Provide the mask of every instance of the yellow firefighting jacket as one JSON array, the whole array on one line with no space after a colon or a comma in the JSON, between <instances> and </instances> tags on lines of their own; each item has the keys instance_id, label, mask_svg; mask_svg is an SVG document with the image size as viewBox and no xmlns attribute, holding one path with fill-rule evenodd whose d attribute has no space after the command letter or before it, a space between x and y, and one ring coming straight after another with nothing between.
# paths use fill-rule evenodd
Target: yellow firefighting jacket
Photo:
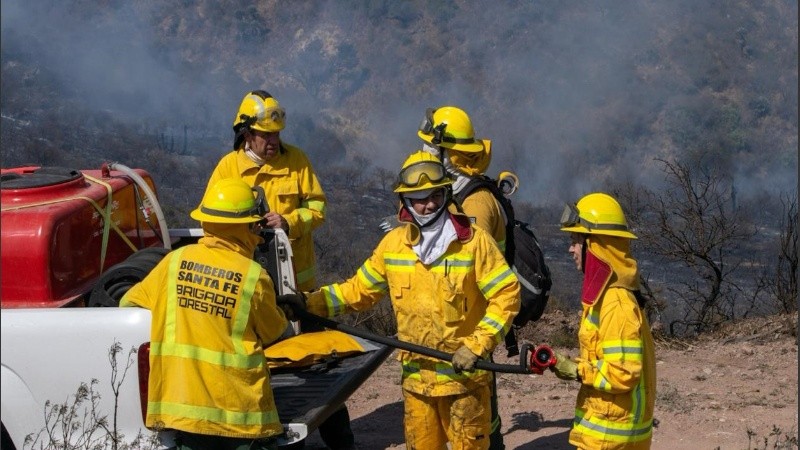
<instances>
[{"instance_id":1,"label":"yellow firefighting jacket","mask_svg":"<svg viewBox=\"0 0 800 450\"><path fill-rule=\"evenodd\" d=\"M638 305L632 291L638 288L638 275L636 263L629 251L629 240L610 236L590 235L587 241L588 246L584 263L586 270L582 297L583 309L579 332L580 356L577 360L578 372L582 385L578 395L573 429L570 434L570 443L584 449L650 449L654 403L656 392L656 373L653 341L646 316Z\"/></svg>"},{"instance_id":2,"label":"yellow firefighting jacket","mask_svg":"<svg viewBox=\"0 0 800 450\"><path fill-rule=\"evenodd\" d=\"M411 246L419 240L420 230L410 222L387 233L369 258L352 278L342 283L328 285L309 295L307 305L309 312L326 317L332 317L348 311L361 311L372 307L388 291L397 319L399 339L452 354L463 344L476 354L485 357L502 341L519 309L519 283L492 239L483 229L471 225L465 215L450 214L459 238L451 243L444 255L428 266L419 261ZM402 350L399 354L403 372L403 389L429 396L441 396L465 393L490 381L490 373L482 370L456 373L450 363ZM408 221L410 216L403 208L400 221Z\"/></svg>"},{"instance_id":3,"label":"yellow firefighting jacket","mask_svg":"<svg viewBox=\"0 0 800 450\"><path fill-rule=\"evenodd\" d=\"M465 214L475 221L474 223L488 232L494 238L501 250L501 252L505 252L506 238L505 218L501 206L490 191L484 188L480 188L475 190L466 197L462 204L462 208Z\"/></svg>"},{"instance_id":4,"label":"yellow firefighting jacket","mask_svg":"<svg viewBox=\"0 0 800 450\"><path fill-rule=\"evenodd\" d=\"M321 225L325 219L326 198L318 179L306 155L298 148L281 142L282 152L260 167L248 157L243 150L236 150L225 155L214 169L207 186L207 190L221 178L239 177L252 186L263 187L270 210L282 215L287 221L289 226L288 236L291 240L298 290L310 290L316 288L316 270L312 231Z\"/></svg>"},{"instance_id":5,"label":"yellow firefighting jacket","mask_svg":"<svg viewBox=\"0 0 800 450\"><path fill-rule=\"evenodd\" d=\"M175 429L193 433L232 437L255 438L274 436L282 432L270 385L270 377L263 351L266 346L280 336L287 325L286 318L276 305L272 282L266 272L250 258L257 242L251 238L229 239L225 235L232 225L204 224L205 237L196 244L180 248L168 254L142 281L131 288L122 299L121 306L141 306L152 311L149 388L146 427Z\"/></svg>"}]
</instances>

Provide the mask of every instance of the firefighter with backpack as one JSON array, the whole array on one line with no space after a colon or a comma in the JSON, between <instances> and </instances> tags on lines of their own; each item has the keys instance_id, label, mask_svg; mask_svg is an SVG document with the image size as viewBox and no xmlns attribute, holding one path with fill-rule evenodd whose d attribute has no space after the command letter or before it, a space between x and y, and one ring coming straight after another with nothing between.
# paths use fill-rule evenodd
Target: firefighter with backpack
<instances>
[{"instance_id":1,"label":"firefighter with backpack","mask_svg":"<svg viewBox=\"0 0 800 450\"><path fill-rule=\"evenodd\" d=\"M515 317L512 327L505 337L505 346L510 357L519 354L515 330L530 321L538 320L547 302L552 283L542 250L535 236L526 223L516 220L511 202L507 197L515 192L519 184L518 178L511 172L500 173L499 181L485 175L491 161L491 141L487 139L476 139L471 121L466 112L456 106L444 106L436 109L428 109L418 129L418 135L423 141L423 150L437 158L454 181L452 187L454 203L477 226L488 232L493 238L520 282L521 301L519 314ZM491 450L504 449L500 419L497 408L496 383L493 377L491 402L492 416ZM388 215L379 225L386 233L398 225L396 217Z\"/></svg>"},{"instance_id":2,"label":"firefighter with backpack","mask_svg":"<svg viewBox=\"0 0 800 450\"><path fill-rule=\"evenodd\" d=\"M463 211L475 224L488 232L494 239L503 252L506 247L506 224L508 219L505 215L501 204L487 186L476 186L473 181L485 173L491 163L491 141L487 139L476 139L471 121L466 112L456 106L445 106L435 109L427 109L425 117L419 126L418 135L424 142L423 150L436 156L442 163L454 181L452 186L454 198L458 200ZM496 376L492 373L490 450L505 449L501 430L501 421L498 411L497 399ZM508 334L513 335L513 329Z\"/></svg>"}]
</instances>

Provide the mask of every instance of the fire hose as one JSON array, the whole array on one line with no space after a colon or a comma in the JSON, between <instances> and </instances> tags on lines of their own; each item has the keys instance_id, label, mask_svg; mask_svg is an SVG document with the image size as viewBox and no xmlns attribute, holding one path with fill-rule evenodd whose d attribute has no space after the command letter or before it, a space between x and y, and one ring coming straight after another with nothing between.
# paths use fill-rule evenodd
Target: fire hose
<instances>
[{"instance_id":1,"label":"fire hose","mask_svg":"<svg viewBox=\"0 0 800 450\"><path fill-rule=\"evenodd\" d=\"M293 312L302 320L310 321L327 328L339 331L376 342L395 348L401 349L431 357L450 362L452 361L452 354L393 338L384 336L318 316L307 311L298 308ZM520 349L520 361L518 365L508 364L501 364L481 359L476 362L475 368L496 372L524 374L542 374L545 369L555 365L557 361L553 351L548 345L540 345L535 347L530 343L524 343Z\"/></svg>"}]
</instances>

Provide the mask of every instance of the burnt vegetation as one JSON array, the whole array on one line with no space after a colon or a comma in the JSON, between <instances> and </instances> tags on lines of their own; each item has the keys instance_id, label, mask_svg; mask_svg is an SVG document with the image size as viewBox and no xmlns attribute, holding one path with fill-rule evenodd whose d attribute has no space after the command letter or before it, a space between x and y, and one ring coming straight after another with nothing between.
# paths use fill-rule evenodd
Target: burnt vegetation
<instances>
[{"instance_id":1,"label":"burnt vegetation","mask_svg":"<svg viewBox=\"0 0 800 450\"><path fill-rule=\"evenodd\" d=\"M562 4L527 2L352 2L344 9L334 3L264 2L257 5L193 0L174 8L155 2L71 2L68 8L41 1L3 3L0 151L4 167L28 163L95 169L106 160L147 169L155 180L170 226L194 226L187 214L199 202L212 168L232 143L230 125L238 101L246 90L264 88L274 94L289 111L283 139L306 150L329 196L328 221L315 233L322 283L351 276L381 237L379 219L396 211L396 199L391 191L397 165L418 143L414 132L425 107L456 102L472 115L478 135L494 140L491 176L509 168L519 175L523 186L513 199L518 217L534 225L553 268L554 285L550 307L574 308L580 275L569 266L565 239L555 226L562 204L590 191L604 190L618 194L640 239L634 246L653 315L676 333L701 332L753 314L791 313L797 310L797 3L781 0L718 2L581 2ZM392 330L380 314L361 319ZM11 20L20 12L39 21Z\"/></svg>"}]
</instances>

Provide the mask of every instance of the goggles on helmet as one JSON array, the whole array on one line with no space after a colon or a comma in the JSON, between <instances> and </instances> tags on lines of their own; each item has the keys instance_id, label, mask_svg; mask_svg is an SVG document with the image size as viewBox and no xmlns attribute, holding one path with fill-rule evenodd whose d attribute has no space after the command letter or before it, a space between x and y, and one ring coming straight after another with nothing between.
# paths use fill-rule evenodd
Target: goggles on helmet
<instances>
[{"instance_id":1,"label":"goggles on helmet","mask_svg":"<svg viewBox=\"0 0 800 450\"><path fill-rule=\"evenodd\" d=\"M595 230L606 230L629 231L627 226L622 224L595 223L589 221L584 218L580 217L580 213L576 206L570 204L566 204L561 216L560 222L561 228L567 228L581 225L590 231Z\"/></svg>"},{"instance_id":2,"label":"goggles on helmet","mask_svg":"<svg viewBox=\"0 0 800 450\"><path fill-rule=\"evenodd\" d=\"M284 125L286 114L284 108L280 107L276 108L272 108L257 111L255 116L249 116L245 114L240 115L242 122L245 127L250 127L257 124L263 127L273 123L278 127L283 127Z\"/></svg>"},{"instance_id":3,"label":"goggles on helmet","mask_svg":"<svg viewBox=\"0 0 800 450\"><path fill-rule=\"evenodd\" d=\"M423 161L411 165L401 170L399 174L399 184L408 187L412 187L419 186L422 182L423 176L431 183L439 183L447 177L446 171L441 163L432 161Z\"/></svg>"},{"instance_id":4,"label":"goggles on helmet","mask_svg":"<svg viewBox=\"0 0 800 450\"><path fill-rule=\"evenodd\" d=\"M579 212L575 206L568 204L566 204L561 216L560 223L561 227L571 227L577 225L582 222L579 216Z\"/></svg>"},{"instance_id":5,"label":"goggles on helmet","mask_svg":"<svg viewBox=\"0 0 800 450\"><path fill-rule=\"evenodd\" d=\"M457 138L449 136L445 136L444 131L448 124L443 122L435 126L433 116L437 109L427 108L425 117L420 124L418 131L426 135L432 135L431 144L435 145L439 145L443 142L454 144L472 144L476 142L474 138Z\"/></svg>"}]
</instances>

